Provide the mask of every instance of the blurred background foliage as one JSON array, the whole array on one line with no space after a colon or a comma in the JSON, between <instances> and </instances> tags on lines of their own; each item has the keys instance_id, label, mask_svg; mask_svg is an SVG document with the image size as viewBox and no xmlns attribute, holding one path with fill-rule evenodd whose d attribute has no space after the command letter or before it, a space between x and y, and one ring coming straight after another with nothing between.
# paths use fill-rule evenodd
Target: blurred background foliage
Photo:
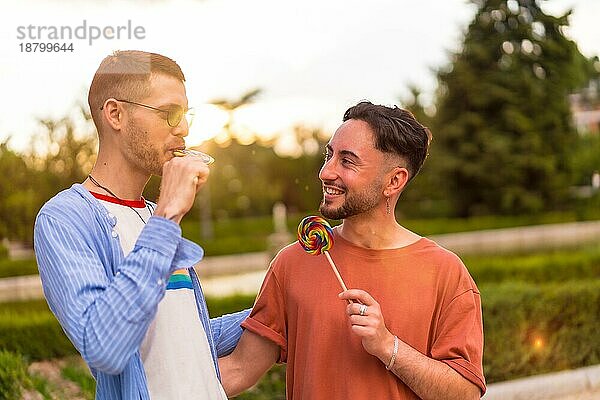
<instances>
[{"instance_id":1,"label":"blurred background foliage","mask_svg":"<svg viewBox=\"0 0 600 400\"><path fill-rule=\"evenodd\" d=\"M596 217L592 210L600 206L598 191L582 195L578 187L589 186L592 174L600 168L600 134L575 130L569 97L584 90L587 105L598 105L600 81L600 63L597 57L587 59L564 33L569 14L557 17L545 15L535 1L477 0L478 11L465 33L462 51L449 55L450 62L437 72L439 84L433 104L424 105L417 85L410 86L411 97L398 100L432 130L434 137L429 157L420 175L404 193L397 212L399 218L462 218L499 215L528 216L554 212L574 213L576 219ZM258 88L241 94L238 99L214 99L213 104L227 111L231 116L219 137L205 142L201 148L216 157L209 184L201 193L186 220L201 220L202 239L215 239L215 226L240 217L257 218L268 216L276 202L283 202L291 213L315 212L322 197L318 177L324 145L332 133L300 125L293 128L293 136L300 151L288 157L275 152L275 140L239 140L232 118L237 109L253 101L260 92ZM17 153L10 149L9 139L0 144L0 237L31 243L34 218L41 205L59 191L85 179L93 164L97 145L94 129L86 106L78 106L73 113L58 120L42 119L28 151ZM157 200L161 179L153 176L145 192L146 199Z\"/></svg>"}]
</instances>

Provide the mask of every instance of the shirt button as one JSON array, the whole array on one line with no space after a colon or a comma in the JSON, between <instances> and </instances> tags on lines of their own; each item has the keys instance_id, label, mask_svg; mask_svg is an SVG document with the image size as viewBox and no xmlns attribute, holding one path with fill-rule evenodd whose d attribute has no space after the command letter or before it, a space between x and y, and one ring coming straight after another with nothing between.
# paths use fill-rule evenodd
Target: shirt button
<instances>
[{"instance_id":1,"label":"shirt button","mask_svg":"<svg viewBox=\"0 0 600 400\"><path fill-rule=\"evenodd\" d=\"M164 284L164 280L161 278L157 280L157 284L162 286Z\"/></svg>"},{"instance_id":2,"label":"shirt button","mask_svg":"<svg viewBox=\"0 0 600 400\"><path fill-rule=\"evenodd\" d=\"M111 234L113 238L117 238L118 234L115 230L114 231L113 229Z\"/></svg>"}]
</instances>

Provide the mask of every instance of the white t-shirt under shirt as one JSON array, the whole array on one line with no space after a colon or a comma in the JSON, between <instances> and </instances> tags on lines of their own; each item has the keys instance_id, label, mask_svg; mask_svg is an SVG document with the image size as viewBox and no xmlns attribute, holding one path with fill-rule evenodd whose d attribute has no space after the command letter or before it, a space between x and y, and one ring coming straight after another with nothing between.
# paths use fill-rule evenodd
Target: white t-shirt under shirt
<instances>
[{"instance_id":1,"label":"white t-shirt under shirt","mask_svg":"<svg viewBox=\"0 0 600 400\"><path fill-rule=\"evenodd\" d=\"M157 313L147 332L140 348L140 354L144 367L151 399L156 400L210 399L227 400L226 395L217 377L207 338L199 317L191 279L187 269L176 270L169 280L165 296L158 305ZM118 237L125 256L132 251L140 233L153 211L143 200L122 202L114 198L96 193L92 193L117 221L112 234Z\"/></svg>"}]
</instances>

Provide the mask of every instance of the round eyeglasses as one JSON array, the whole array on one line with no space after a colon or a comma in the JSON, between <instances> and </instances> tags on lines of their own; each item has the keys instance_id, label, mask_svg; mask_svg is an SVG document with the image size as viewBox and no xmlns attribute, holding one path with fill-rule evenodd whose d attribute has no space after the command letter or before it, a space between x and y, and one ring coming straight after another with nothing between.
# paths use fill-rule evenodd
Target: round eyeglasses
<instances>
[{"instance_id":1,"label":"round eyeglasses","mask_svg":"<svg viewBox=\"0 0 600 400\"><path fill-rule=\"evenodd\" d=\"M194 115L193 109L185 109L179 105L171 105L165 108L159 108L148 105L127 100L119 99L113 99L116 101L143 107L160 112L165 113L166 117L167 124L171 127L177 127L181 122L185 116L189 127L192 124ZM100 109L102 110L104 108L104 104Z\"/></svg>"}]
</instances>

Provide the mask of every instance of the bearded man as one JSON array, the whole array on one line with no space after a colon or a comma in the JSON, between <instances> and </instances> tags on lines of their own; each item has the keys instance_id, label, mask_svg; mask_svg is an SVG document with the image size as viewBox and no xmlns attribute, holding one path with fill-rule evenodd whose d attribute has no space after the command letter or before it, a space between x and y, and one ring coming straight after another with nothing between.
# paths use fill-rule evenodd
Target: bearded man
<instances>
[{"instance_id":1,"label":"bearded man","mask_svg":"<svg viewBox=\"0 0 600 400\"><path fill-rule=\"evenodd\" d=\"M217 357L230 353L242 334L240 323L247 315L246 311L210 320L198 278L193 268L203 257L203 248L183 238L179 223L192 206L197 193L207 180L210 171L202 159L190 156L175 157L176 153L185 148L184 138L188 135L188 103L182 70L173 60L158 54L139 51L120 51L104 58L91 83L88 101L99 140L99 149L96 163L85 181L59 193L42 207L35 222L34 245L44 292L50 308L96 378L96 399L226 399L220 380ZM142 198L142 192L152 174L161 176L160 196L156 204Z\"/></svg>"},{"instance_id":2,"label":"bearded man","mask_svg":"<svg viewBox=\"0 0 600 400\"><path fill-rule=\"evenodd\" d=\"M482 317L479 291L464 265L456 255L400 225L396 220L394 210L402 192L419 171L427 155L432 134L406 110L362 102L346 110L342 123L327 145L325 160L319 174L323 190L320 212L327 218L343 220L334 230L334 244L330 253L346 283L354 288L339 294L338 282L330 271L325 258L307 254L297 241L284 249L272 261L250 316L242 325L245 330L234 353L220 360L225 390L231 396L250 386L275 362L287 363L286 376L287 399L327 400L416 399L477 399L486 391L482 365L483 341Z\"/></svg>"}]
</instances>

